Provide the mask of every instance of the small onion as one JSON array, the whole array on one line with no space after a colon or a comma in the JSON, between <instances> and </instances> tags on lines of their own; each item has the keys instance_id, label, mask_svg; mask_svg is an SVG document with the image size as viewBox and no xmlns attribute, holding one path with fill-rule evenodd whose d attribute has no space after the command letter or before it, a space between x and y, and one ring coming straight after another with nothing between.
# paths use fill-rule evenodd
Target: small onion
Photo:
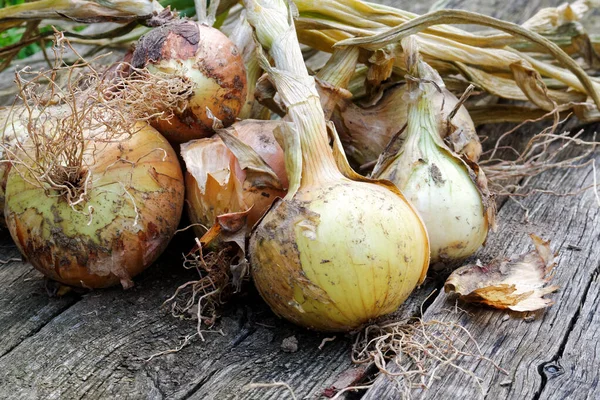
<instances>
[{"instance_id":1,"label":"small onion","mask_svg":"<svg viewBox=\"0 0 600 400\"><path fill-rule=\"evenodd\" d=\"M474 253L485 241L493 218L493 206L487 189L484 175L474 163L467 163L456 154L441 140L436 94L438 90L429 82L441 80L438 74L420 59L415 65L408 68L412 75L423 80L421 84L409 82L408 120L404 140L400 148L395 154L389 155L389 160L381 158L373 173L373 177L392 181L412 203L419 212L425 223L430 239L432 262L446 262L467 257ZM416 51L416 43L406 40L401 43L411 51ZM410 61L416 58L407 57Z\"/></svg>"},{"instance_id":2,"label":"small onion","mask_svg":"<svg viewBox=\"0 0 600 400\"><path fill-rule=\"evenodd\" d=\"M84 153L82 174L79 182L71 182L75 185L89 185L81 203L70 203L55 189L42 186L30 170L31 152L22 147L14 155L20 162L14 162L8 177L5 209L6 221L14 241L33 266L48 277L64 284L89 288L102 288L120 283L126 288L132 285L131 278L147 268L164 250L176 230L182 211L184 196L183 177L176 154L167 141L154 129L146 124L138 124L133 135L101 141L99 137L87 138L83 145Z\"/></svg>"},{"instance_id":3,"label":"small onion","mask_svg":"<svg viewBox=\"0 0 600 400\"><path fill-rule=\"evenodd\" d=\"M206 227L212 226L219 215L250 210L247 219L247 224L250 228L259 220L275 199L285 195L285 190L257 185L250 179L234 154L218 136L196 140L181 145L181 154L186 166L186 200L191 223L200 224ZM282 187L286 188L288 183L285 169L283 151L277 143L273 135L273 130L282 125L276 121L245 120L234 124L227 130L250 147L260 156L279 178ZM195 227L196 234L200 236L205 232L199 227Z\"/></svg>"},{"instance_id":4,"label":"small onion","mask_svg":"<svg viewBox=\"0 0 600 400\"><path fill-rule=\"evenodd\" d=\"M176 110L173 117L169 119L157 119L151 124L173 143L181 143L191 140L209 136L214 133L212 116L207 113L207 109L226 126L232 125L246 100L246 73L242 56L235 45L220 30L189 20L175 20L153 30L141 37L134 51L131 63L136 69L146 68L151 72L159 72L173 76L181 76L183 80L193 84L193 93L181 110Z\"/></svg>"}]
</instances>

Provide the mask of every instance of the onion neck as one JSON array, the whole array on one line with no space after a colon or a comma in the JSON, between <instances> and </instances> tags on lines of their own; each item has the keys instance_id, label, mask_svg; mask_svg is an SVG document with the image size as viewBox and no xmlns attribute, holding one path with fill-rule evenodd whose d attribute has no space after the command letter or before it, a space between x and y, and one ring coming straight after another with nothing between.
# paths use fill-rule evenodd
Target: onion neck
<instances>
[{"instance_id":1,"label":"onion neck","mask_svg":"<svg viewBox=\"0 0 600 400\"><path fill-rule=\"evenodd\" d=\"M293 122L299 134L302 156L302 188L317 186L344 178L337 167L329 143L324 113L313 82L310 91L301 89L299 85L308 85L313 79L309 75L305 65L293 24L288 12L288 3L283 0L245 0L244 4L247 10L247 17L250 24L254 26L257 37L263 47L268 50L275 63L277 69L287 74L295 79L277 88L287 106L287 112L286 120Z\"/></svg>"},{"instance_id":2,"label":"onion neck","mask_svg":"<svg viewBox=\"0 0 600 400\"><path fill-rule=\"evenodd\" d=\"M351 98L351 94L347 89L354 74L358 60L359 52L358 47L346 47L348 48L335 49L331 57L317 75L318 80L322 82L320 89L321 102L325 117L329 120L338 103L343 100Z\"/></svg>"}]
</instances>

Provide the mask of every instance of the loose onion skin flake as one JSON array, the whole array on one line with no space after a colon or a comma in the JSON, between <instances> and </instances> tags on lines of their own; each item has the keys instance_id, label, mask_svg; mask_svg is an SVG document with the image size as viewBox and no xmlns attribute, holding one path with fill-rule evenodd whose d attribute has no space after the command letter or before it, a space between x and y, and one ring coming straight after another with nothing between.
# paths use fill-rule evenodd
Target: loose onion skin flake
<instances>
[{"instance_id":1,"label":"loose onion skin flake","mask_svg":"<svg viewBox=\"0 0 600 400\"><path fill-rule=\"evenodd\" d=\"M102 142L91 140L84 141L84 167L78 183L86 191L79 204L70 203L56 190L40 186L26 163L14 163L8 177L5 212L7 224L15 243L34 267L50 278L67 285L91 288L103 288L121 283L125 289L133 285L131 278L147 268L164 250L177 228L182 212L184 197L183 177L176 154L170 145L155 129L141 122L133 134L122 139ZM25 155L20 160L29 160Z\"/></svg>"},{"instance_id":2,"label":"loose onion skin flake","mask_svg":"<svg viewBox=\"0 0 600 400\"><path fill-rule=\"evenodd\" d=\"M207 109L226 126L232 125L246 100L246 73L242 56L233 42L217 29L189 20L175 20L152 30L140 39L133 54L131 65L137 69L147 68L151 72L159 72L173 76L179 76L184 80L193 84L193 93L181 109L175 111L172 118L155 120L151 124L173 143L182 143L195 139L211 136L214 132L212 128L213 118L207 113Z\"/></svg>"}]
</instances>

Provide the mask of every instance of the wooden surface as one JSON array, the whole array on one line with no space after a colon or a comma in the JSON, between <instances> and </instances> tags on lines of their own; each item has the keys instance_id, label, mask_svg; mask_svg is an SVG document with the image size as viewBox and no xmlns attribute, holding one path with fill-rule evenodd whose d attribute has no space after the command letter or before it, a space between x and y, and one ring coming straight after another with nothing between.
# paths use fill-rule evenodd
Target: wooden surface
<instances>
[{"instance_id":1,"label":"wooden surface","mask_svg":"<svg viewBox=\"0 0 600 400\"><path fill-rule=\"evenodd\" d=\"M49 297L43 278L26 263L11 260L20 258L6 233L0 240L2 259L9 262L0 265L0 398L15 399L286 399L292 397L282 388L247 389L250 382L287 382L299 398L321 398L351 384L371 379L372 369L352 364L350 357L351 336L339 335L319 349L323 339L331 336L299 329L274 316L249 284L247 294L237 298L224 309L216 328L224 333L205 333L205 343L197 339L179 352L147 360L153 354L176 347L195 330L195 321L175 319L161 305L181 283L194 278L194 274L181 268L181 254L191 246L191 236L181 235L155 265L135 280L136 286L132 290L110 289L80 295L72 293L60 298ZM556 304L546 311L533 314L529 318L481 308L466 308L469 313L460 317L460 323L472 333L485 355L491 357L509 373L504 375L487 363L464 366L482 377L485 396L490 399L583 399L600 397L598 386L600 319L596 314L600 291L597 278L600 261L600 211L593 192L588 191L576 197L531 196L523 200L523 205L530 209L530 223L523 223L524 210L513 201L503 202L499 213L500 227L477 256L485 261L497 255L511 255L532 249L527 233L534 232L552 241L552 249L560 252L555 281L562 289L552 296ZM559 1L478 1L446 1L447 7L475 10L520 23L535 10ZM478 398L482 394L465 376L449 370L425 392L413 391L416 398ZM592 185L591 167L547 173L533 181L532 185L562 192L572 191ZM380 376L371 390L354 394L351 398L379 399L399 398L396 383L386 376ZM431 277L396 314L398 318L416 315L422 302L442 282ZM441 292L426 309L424 317L442 320L456 318L447 311L456 303ZM423 13L433 1L428 0L417 3L386 1L403 8ZM297 352L282 351L282 341L292 336L298 340ZM515 141L541 129L539 125L520 130ZM481 135L498 135L506 126L482 129ZM588 140L600 125L585 127Z\"/></svg>"}]
</instances>

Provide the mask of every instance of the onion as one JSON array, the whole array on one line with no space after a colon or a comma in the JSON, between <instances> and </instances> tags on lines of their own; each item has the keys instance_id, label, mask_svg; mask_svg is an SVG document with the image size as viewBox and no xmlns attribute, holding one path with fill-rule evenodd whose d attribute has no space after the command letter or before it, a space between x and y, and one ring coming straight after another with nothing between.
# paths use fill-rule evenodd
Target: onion
<instances>
[{"instance_id":1,"label":"onion","mask_svg":"<svg viewBox=\"0 0 600 400\"><path fill-rule=\"evenodd\" d=\"M154 129L146 124L137 124L134 134L115 136L102 132L87 131L82 147L82 162L72 175L67 165L54 165L56 172L64 172L63 182L58 179L59 173L52 174L56 186L49 186L38 173L35 166L57 154L41 153L37 156L30 140L15 151L6 189L6 221L14 241L33 266L48 277L67 285L91 288L101 288L120 283L126 288L132 286L131 278L145 269L162 253L176 229L182 212L184 194L183 177L175 152L164 138ZM70 193L78 193L76 200L61 189L68 187Z\"/></svg>"},{"instance_id":2,"label":"onion","mask_svg":"<svg viewBox=\"0 0 600 400\"><path fill-rule=\"evenodd\" d=\"M186 166L186 199L191 222L205 226L211 226L219 215L250 210L247 216L247 226L252 227L262 216L276 198L284 196L288 182L285 169L283 152L275 140L272 132L282 124L276 121L245 120L234 124L227 130L233 135L256 152L256 153L273 172L279 181L278 187L265 185L264 180L256 179L256 174L247 174L246 169L242 169L240 162L219 136L192 141L181 145L181 154ZM200 237L205 232L199 226L195 233Z\"/></svg>"},{"instance_id":3,"label":"onion","mask_svg":"<svg viewBox=\"0 0 600 400\"><path fill-rule=\"evenodd\" d=\"M476 164L465 162L440 139L438 111L434 94L437 90L431 82L438 82L442 79L433 69L420 60L416 48L416 43L408 39L402 42L409 64L407 69L415 78L422 79L421 83L409 82L408 120L404 141L398 151L381 158L373 173L374 178L391 180L414 205L424 220L430 238L432 262L445 262L467 257L475 252L485 241L490 225L493 221L494 207L488 192L485 177Z\"/></svg>"},{"instance_id":4,"label":"onion","mask_svg":"<svg viewBox=\"0 0 600 400\"><path fill-rule=\"evenodd\" d=\"M216 29L190 20L175 20L153 30L141 37L134 52L131 63L135 69L147 68L151 72L156 72L174 76L180 76L184 82L191 82L193 86L193 94L171 119L156 119L152 124L172 143L182 143L187 141L212 135L213 116L222 121L224 126L231 126L246 100L246 74L242 56L234 44L222 33ZM212 116L207 113L208 108Z\"/></svg>"},{"instance_id":5,"label":"onion","mask_svg":"<svg viewBox=\"0 0 600 400\"><path fill-rule=\"evenodd\" d=\"M361 178L348 168L335 135L336 150L335 157L329 146L325 121L313 78L308 76L286 2L282 0L246 1L249 22L254 26L258 39L274 59L277 69L273 69L263 57L262 64L277 88L288 110L287 119L294 123L285 124L282 139L286 145L286 168L290 183L286 197L273 206L255 228L250 239L249 249L254 281L261 295L275 313L305 327L328 331L345 331L355 329L372 319L394 311L424 278L428 266L429 254L427 235L421 220L412 207L393 186Z\"/></svg>"}]
</instances>

